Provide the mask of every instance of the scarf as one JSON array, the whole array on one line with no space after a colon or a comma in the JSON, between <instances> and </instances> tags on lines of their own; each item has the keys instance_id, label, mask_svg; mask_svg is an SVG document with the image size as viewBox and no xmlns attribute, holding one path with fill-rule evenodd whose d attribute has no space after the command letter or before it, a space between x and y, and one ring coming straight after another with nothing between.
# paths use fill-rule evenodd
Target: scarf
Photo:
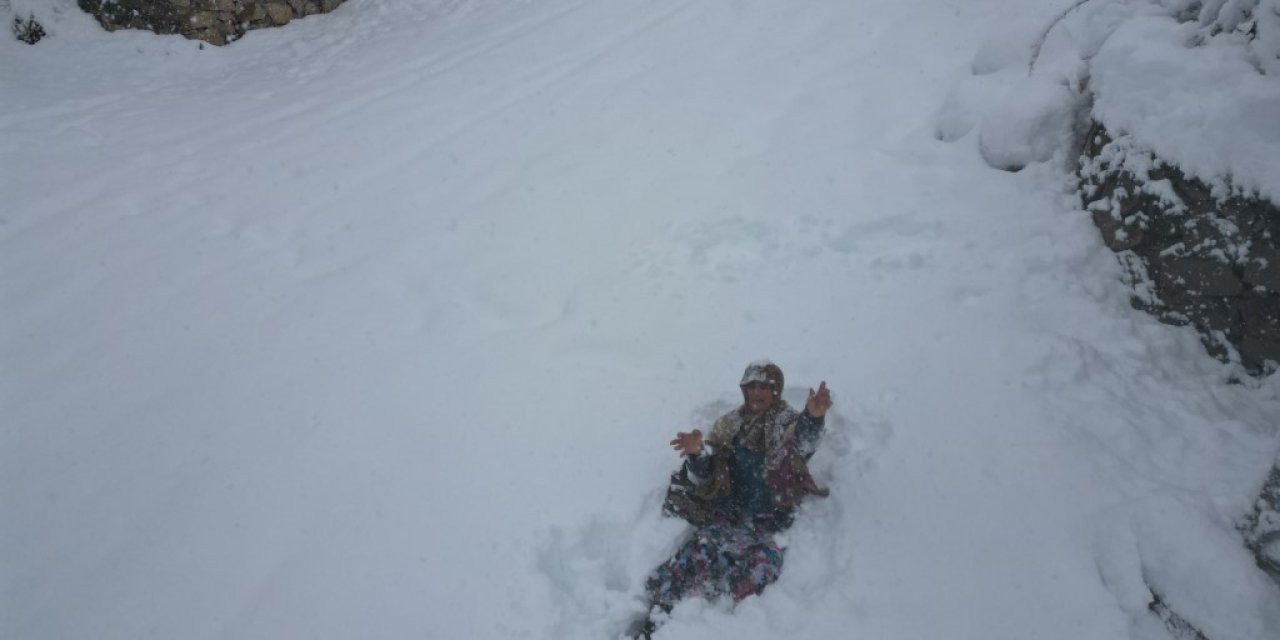
<instances>
[{"instance_id":1,"label":"scarf","mask_svg":"<svg viewBox=\"0 0 1280 640\"><path fill-rule=\"evenodd\" d=\"M707 441L715 449L734 446L736 438L738 446L743 446L756 452L766 454L766 458L784 448L784 444L794 435L794 427L800 415L779 397L766 411L753 415L747 413L744 406L723 415L713 426Z\"/></svg>"}]
</instances>

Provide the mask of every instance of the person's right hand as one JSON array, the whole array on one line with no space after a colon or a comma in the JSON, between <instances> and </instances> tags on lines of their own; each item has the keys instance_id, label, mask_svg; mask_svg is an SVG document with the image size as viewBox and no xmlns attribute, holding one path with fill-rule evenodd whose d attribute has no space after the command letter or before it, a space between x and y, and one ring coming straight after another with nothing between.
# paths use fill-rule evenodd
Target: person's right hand
<instances>
[{"instance_id":1,"label":"person's right hand","mask_svg":"<svg viewBox=\"0 0 1280 640\"><path fill-rule=\"evenodd\" d=\"M676 438L670 442L673 449L684 455L696 456L703 450L703 443L702 432L696 428L689 433L681 432L677 433Z\"/></svg>"}]
</instances>

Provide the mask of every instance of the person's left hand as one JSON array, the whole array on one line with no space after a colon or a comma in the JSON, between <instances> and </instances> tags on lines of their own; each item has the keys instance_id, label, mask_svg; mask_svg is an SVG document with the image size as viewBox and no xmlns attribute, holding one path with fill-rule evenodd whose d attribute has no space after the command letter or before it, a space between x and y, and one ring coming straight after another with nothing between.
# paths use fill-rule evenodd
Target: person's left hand
<instances>
[{"instance_id":1,"label":"person's left hand","mask_svg":"<svg viewBox=\"0 0 1280 640\"><path fill-rule=\"evenodd\" d=\"M815 418L819 418L823 417L833 404L829 390L827 389L825 381L822 381L817 391L810 389L808 398L805 405L806 411L809 415Z\"/></svg>"}]
</instances>

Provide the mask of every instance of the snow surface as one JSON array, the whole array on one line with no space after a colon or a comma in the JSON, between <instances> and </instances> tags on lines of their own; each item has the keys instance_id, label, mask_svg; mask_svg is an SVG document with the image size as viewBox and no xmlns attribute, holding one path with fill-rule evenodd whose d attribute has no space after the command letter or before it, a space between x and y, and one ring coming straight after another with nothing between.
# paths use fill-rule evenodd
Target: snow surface
<instances>
[{"instance_id":1,"label":"snow surface","mask_svg":"<svg viewBox=\"0 0 1280 640\"><path fill-rule=\"evenodd\" d=\"M1213 38L1196 47L1187 46L1196 40L1196 24L1182 25L1166 17L1143 17L1123 24L1097 55L1093 83L1099 97L1096 107L1104 122L1118 130L1131 133L1153 147L1157 154L1175 162L1187 172L1213 184L1231 175L1233 186L1280 202L1280 84L1275 76L1257 74L1246 49L1227 37Z\"/></svg>"},{"instance_id":2,"label":"snow surface","mask_svg":"<svg viewBox=\"0 0 1280 640\"><path fill-rule=\"evenodd\" d=\"M1168 639L1148 609L1152 591L1215 640L1280 638L1280 589L1254 568L1236 531L1279 448L1280 382L1232 383L1240 371L1209 359L1190 329L1169 328L1129 308L1119 266L1070 192L1067 103L1088 58L1102 97L1126 59L1159 60L1172 45L1155 11L1085 11L1054 32L1032 77L1019 54L1070 1L773 2L364 0L217 48L141 32L105 33L69 0L12 0L44 21L50 37L33 47L0 37L0 530L0 638L595 638L616 636L638 609L644 575L674 549L685 526L657 514L667 475L678 462L665 442L733 405L744 364L767 356L784 367L793 403L824 379L837 400L814 468L833 496L807 505L791 532L782 580L739 606L690 600L676 608L659 638ZM1219 95L1205 118L1228 129L1202 147L1217 172L1244 157L1229 121L1240 105ZM1015 174L986 165L982 139L1030 166ZM1280 188L1273 163L1241 174L1270 194ZM1148 111L1137 126L1174 126Z\"/></svg>"}]
</instances>

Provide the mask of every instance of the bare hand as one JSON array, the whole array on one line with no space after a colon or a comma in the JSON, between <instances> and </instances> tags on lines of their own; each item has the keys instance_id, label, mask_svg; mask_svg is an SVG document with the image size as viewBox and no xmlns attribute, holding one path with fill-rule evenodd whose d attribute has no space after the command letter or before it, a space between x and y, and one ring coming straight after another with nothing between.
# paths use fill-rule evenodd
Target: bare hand
<instances>
[{"instance_id":1,"label":"bare hand","mask_svg":"<svg viewBox=\"0 0 1280 640\"><path fill-rule=\"evenodd\" d=\"M702 431L695 429L689 433L681 432L677 433L676 438L670 442L671 446L677 451L684 455L697 455L703 450L703 444Z\"/></svg>"},{"instance_id":2,"label":"bare hand","mask_svg":"<svg viewBox=\"0 0 1280 640\"><path fill-rule=\"evenodd\" d=\"M817 391L810 389L808 398L805 405L807 414L815 418L823 417L833 404L829 390L827 389L825 381L822 381Z\"/></svg>"}]
</instances>

